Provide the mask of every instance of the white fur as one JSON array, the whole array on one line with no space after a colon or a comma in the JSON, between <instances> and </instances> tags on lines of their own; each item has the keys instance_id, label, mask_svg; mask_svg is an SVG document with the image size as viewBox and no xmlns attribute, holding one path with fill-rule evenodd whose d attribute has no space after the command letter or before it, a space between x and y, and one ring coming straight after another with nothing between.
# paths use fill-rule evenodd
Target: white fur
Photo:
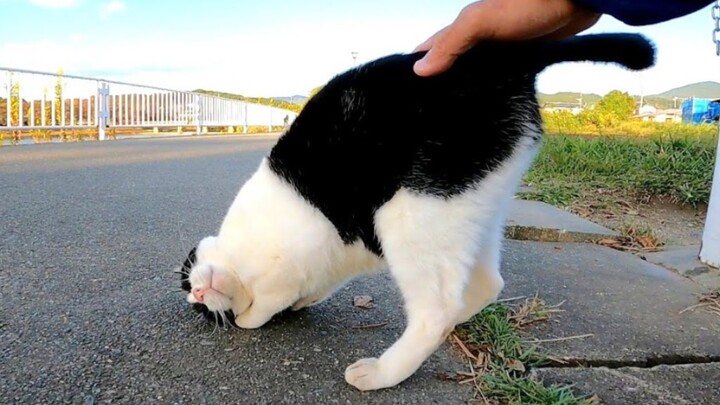
<instances>
[{"instance_id":1,"label":"white fur","mask_svg":"<svg viewBox=\"0 0 720 405\"><path fill-rule=\"evenodd\" d=\"M191 286L212 287L203 300L213 310L234 309L238 326L245 328L259 328L278 312L290 306L295 310L323 300L342 284L360 274L388 266L403 295L408 323L404 334L377 359L363 359L348 367L345 374L346 381L361 390L371 390L394 386L413 374L441 343L456 324L465 321L497 298L504 285L499 272L501 240L508 206L524 173L535 155L538 144L525 137L507 161L468 191L448 199L419 194L402 188L375 213L375 226L383 248L384 261L365 249L362 243L346 246L332 224L322 213L310 205L288 184L273 173L264 159L252 177L241 189L228 212L217 237L207 237L198 245L197 262L190 274ZM187 301L195 302L192 292Z\"/></svg>"}]
</instances>

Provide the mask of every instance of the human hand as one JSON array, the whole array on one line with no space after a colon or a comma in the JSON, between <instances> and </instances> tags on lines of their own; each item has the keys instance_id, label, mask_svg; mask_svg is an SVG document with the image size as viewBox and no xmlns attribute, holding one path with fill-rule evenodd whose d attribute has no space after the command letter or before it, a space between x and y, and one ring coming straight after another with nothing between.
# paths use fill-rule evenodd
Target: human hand
<instances>
[{"instance_id":1,"label":"human hand","mask_svg":"<svg viewBox=\"0 0 720 405\"><path fill-rule=\"evenodd\" d=\"M486 39L497 40L520 40L540 38L557 39L574 35L594 25L601 16L597 13L578 7L570 0L482 0L470 4L463 9L453 23L441 30L417 47L414 51L429 51L414 67L415 73L421 76L430 76L441 73L449 68L459 56L478 42Z\"/></svg>"}]
</instances>

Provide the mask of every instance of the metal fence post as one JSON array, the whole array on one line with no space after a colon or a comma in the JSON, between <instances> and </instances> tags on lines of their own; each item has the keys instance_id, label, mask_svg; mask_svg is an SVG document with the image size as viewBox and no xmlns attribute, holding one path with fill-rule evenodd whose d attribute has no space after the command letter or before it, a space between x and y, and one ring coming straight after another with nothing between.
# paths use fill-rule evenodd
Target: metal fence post
<instances>
[{"instance_id":1,"label":"metal fence post","mask_svg":"<svg viewBox=\"0 0 720 405\"><path fill-rule=\"evenodd\" d=\"M248 105L247 103L243 103L244 111L243 117L244 121L243 126L243 134L247 134L248 130Z\"/></svg>"},{"instance_id":2,"label":"metal fence post","mask_svg":"<svg viewBox=\"0 0 720 405\"><path fill-rule=\"evenodd\" d=\"M201 135L202 126L201 117L202 119L201 112L201 100L200 95L196 94L194 96L195 113L196 129L196 135Z\"/></svg>"},{"instance_id":3,"label":"metal fence post","mask_svg":"<svg viewBox=\"0 0 720 405\"><path fill-rule=\"evenodd\" d=\"M714 167L713 179L705 224L699 256L700 261L713 267L720 268L720 120L718 123L718 145L716 150L715 169Z\"/></svg>"},{"instance_id":4,"label":"metal fence post","mask_svg":"<svg viewBox=\"0 0 720 405\"><path fill-rule=\"evenodd\" d=\"M106 130L109 116L108 105L109 87L106 82L100 81L98 88L98 95L96 99L97 104L96 109L97 116L96 117L96 122L98 126L98 139L101 141L106 140Z\"/></svg>"}]
</instances>

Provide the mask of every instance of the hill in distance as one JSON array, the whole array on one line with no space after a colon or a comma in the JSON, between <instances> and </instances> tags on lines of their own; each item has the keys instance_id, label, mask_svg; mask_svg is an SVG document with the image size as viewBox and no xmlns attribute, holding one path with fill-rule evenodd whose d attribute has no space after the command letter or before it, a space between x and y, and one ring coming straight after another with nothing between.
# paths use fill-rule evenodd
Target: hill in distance
<instances>
[{"instance_id":1,"label":"hill in distance","mask_svg":"<svg viewBox=\"0 0 720 405\"><path fill-rule=\"evenodd\" d=\"M600 100L601 96L594 94L583 94L575 92L560 92L552 94L538 93L538 101L541 106L547 103L558 103L579 104L579 99L582 99L582 105L594 104Z\"/></svg>"},{"instance_id":2,"label":"hill in distance","mask_svg":"<svg viewBox=\"0 0 720 405\"><path fill-rule=\"evenodd\" d=\"M701 82L690 84L676 88L671 89L662 93L653 96L653 97L668 98L672 99L673 97L686 98L694 97L701 98L712 98L710 99L720 98L720 83L712 81L704 81L706 82Z\"/></svg>"},{"instance_id":3,"label":"hill in distance","mask_svg":"<svg viewBox=\"0 0 720 405\"><path fill-rule=\"evenodd\" d=\"M269 98L273 99L290 103L295 104L301 104L309 98L307 96L299 95L294 95L292 96L287 96L271 97Z\"/></svg>"},{"instance_id":4,"label":"hill in distance","mask_svg":"<svg viewBox=\"0 0 720 405\"><path fill-rule=\"evenodd\" d=\"M715 99L720 98L720 83L712 81L705 81L674 88L658 94L644 96L644 104L649 104L661 109L674 108L679 108L681 104L681 99L693 97ZM308 97L303 95L268 97L247 97L240 95L199 89L198 92L272 105L293 110L299 110ZM593 93L559 92L553 94L537 93L539 103L542 107L545 103L556 103L579 104L579 99L582 98L582 105L586 107L594 105L603 97ZM639 101L641 95L632 95Z\"/></svg>"},{"instance_id":5,"label":"hill in distance","mask_svg":"<svg viewBox=\"0 0 720 405\"><path fill-rule=\"evenodd\" d=\"M717 99L720 98L720 83L712 81L707 81L690 84L671 89L659 94L644 96L644 104L649 104L662 109L675 108L679 108L683 99L692 97L701 98ZM579 104L578 100L582 95L582 105L589 106L596 104L602 97L596 94L583 94L575 92L560 92L553 94L538 93L538 99L541 106L547 103L562 103ZM633 95L636 99L640 100L640 95Z\"/></svg>"}]
</instances>

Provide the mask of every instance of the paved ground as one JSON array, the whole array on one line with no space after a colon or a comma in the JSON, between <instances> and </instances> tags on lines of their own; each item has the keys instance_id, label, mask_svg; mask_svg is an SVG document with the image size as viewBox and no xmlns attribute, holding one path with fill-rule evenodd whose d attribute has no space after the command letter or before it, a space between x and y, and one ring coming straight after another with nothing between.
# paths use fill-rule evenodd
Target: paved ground
<instances>
[{"instance_id":1,"label":"paved ground","mask_svg":"<svg viewBox=\"0 0 720 405\"><path fill-rule=\"evenodd\" d=\"M0 397L13 403L99 402L146 403L253 403L314 403L321 397L324 403L462 403L472 396L468 390L435 378L438 372L457 370L457 360L442 350L412 380L397 389L373 394L361 394L344 382L344 368L359 358L379 354L402 332L403 320L399 301L386 277L359 281L324 306L277 322L257 331L217 331L196 317L182 299L177 276L171 272L198 239L215 231L242 181L250 174L274 140L217 138L136 140L95 143L27 146L0 149L0 296ZM353 293L371 293L382 310L359 310L351 305ZM387 327L368 331L352 327L387 321Z\"/></svg>"},{"instance_id":2,"label":"paved ground","mask_svg":"<svg viewBox=\"0 0 720 405\"><path fill-rule=\"evenodd\" d=\"M400 301L387 274L357 280L324 304L299 313L280 316L264 328L252 331L217 331L196 317L184 302L176 276L170 272L198 239L215 231L241 183L250 175L275 139L227 137L138 140L0 148L0 311L0 398L9 403L305 403L465 403L473 396L469 387L438 379L436 374L465 368L455 352L445 346L413 377L394 389L362 394L343 382L343 369L358 358L381 353L400 334L404 326ZM507 241L502 267L508 284L504 297L538 293L550 304L564 301L565 312L530 332L529 338L551 339L586 334L590 337L541 344L542 349L569 362L566 367L539 370L538 374L549 381L574 382L581 394L597 393L608 403L647 403L647 398L713 403L720 402L716 381L720 365L720 319L702 311L677 312L694 303L703 287L672 272L631 255L588 244ZM366 311L351 305L353 295L373 295L378 307ZM357 329L353 327L387 322L383 328Z\"/></svg>"}]
</instances>

